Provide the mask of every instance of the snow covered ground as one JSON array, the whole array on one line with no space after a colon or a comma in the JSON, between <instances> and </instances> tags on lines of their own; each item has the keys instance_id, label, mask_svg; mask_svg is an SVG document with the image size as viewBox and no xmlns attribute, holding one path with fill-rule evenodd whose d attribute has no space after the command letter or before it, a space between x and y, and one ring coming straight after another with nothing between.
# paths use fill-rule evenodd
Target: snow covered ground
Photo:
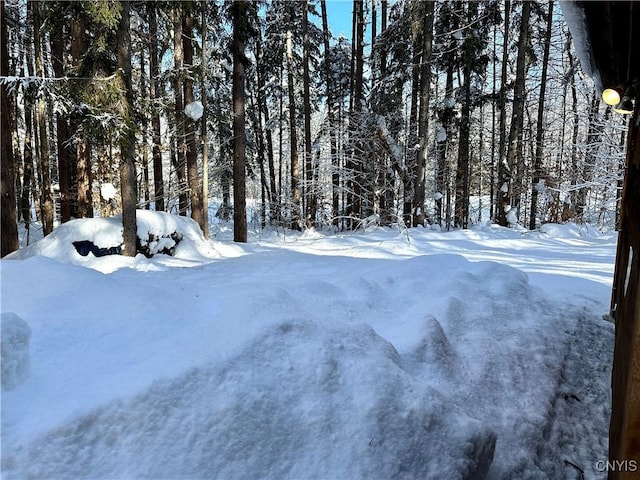
<instances>
[{"instance_id":1,"label":"snow covered ground","mask_svg":"<svg viewBox=\"0 0 640 480\"><path fill-rule=\"evenodd\" d=\"M414 478L418 479L606 478L597 468L606 459L613 325L601 318L608 310L616 237L586 227L547 225L539 232L523 233L490 225L465 231L436 232L420 228L402 231L372 227L364 233L333 234L277 232L255 233L246 245L233 244L228 227L219 227L212 241L205 241L191 220L143 212L138 234L182 232L176 255L83 257L77 254L70 241L89 240L108 249L119 229L117 220L76 221L63 225L50 236L0 262L2 325L2 477L7 479L284 478L299 479ZM12 366L5 386L5 361Z\"/></svg>"}]
</instances>

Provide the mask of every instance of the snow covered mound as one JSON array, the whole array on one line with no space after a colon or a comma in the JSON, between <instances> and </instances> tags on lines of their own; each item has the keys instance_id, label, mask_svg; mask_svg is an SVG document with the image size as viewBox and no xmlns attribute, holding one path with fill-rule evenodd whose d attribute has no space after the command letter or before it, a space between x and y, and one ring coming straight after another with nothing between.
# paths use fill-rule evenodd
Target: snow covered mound
<instances>
[{"instance_id":1,"label":"snow covered mound","mask_svg":"<svg viewBox=\"0 0 640 480\"><path fill-rule=\"evenodd\" d=\"M14 313L7 312L1 314L1 359L2 389L7 390L11 389L23 382L28 376L30 367L29 352L29 347L31 334L31 330L28 324Z\"/></svg>"},{"instance_id":2,"label":"snow covered mound","mask_svg":"<svg viewBox=\"0 0 640 480\"><path fill-rule=\"evenodd\" d=\"M540 232L552 238L573 238L590 237L597 238L602 236L600 232L592 226L588 224L580 225L573 223L559 224L551 223L547 223L540 226Z\"/></svg>"},{"instance_id":3,"label":"snow covered mound","mask_svg":"<svg viewBox=\"0 0 640 480\"><path fill-rule=\"evenodd\" d=\"M61 225L45 238L8 256L9 259L23 259L37 255L48 256L64 263L86 264L92 260L84 261L74 247L73 242L89 241L98 249L112 249L121 245L123 241L122 232L122 216L115 216L107 218L92 218L72 220ZM145 210L137 210L137 235L140 241L141 250L148 256L153 254L171 251L178 256L188 257L195 253L200 258L209 256L211 249L203 236L198 224L188 217L173 215L168 213ZM184 242L184 246L178 244Z\"/></svg>"},{"instance_id":4,"label":"snow covered mound","mask_svg":"<svg viewBox=\"0 0 640 480\"><path fill-rule=\"evenodd\" d=\"M593 468L594 459L606 459L611 355L614 327L597 316L608 309L616 237L553 239L541 233L522 235L507 228L449 232L416 229L407 234L374 228L366 235L323 236L320 232L265 238L249 246L198 241L198 229L189 234L189 219L151 214L151 221L185 233L174 257L80 257L66 240L44 257L32 252L24 261L0 260L2 312L13 312L27 322L32 332L31 374L11 390L2 390L2 478L136 479L147 478L439 478L572 478L579 467L587 478L603 478ZM197 259L204 247L221 253ZM55 233L39 244L55 241Z\"/></svg>"},{"instance_id":5,"label":"snow covered mound","mask_svg":"<svg viewBox=\"0 0 640 480\"><path fill-rule=\"evenodd\" d=\"M321 325L305 320L293 319L280 322L255 340L240 355L219 366L198 368L173 381L158 383L145 394L130 401L116 403L76 421L33 442L7 461L20 467L6 478L217 478L236 479L257 478L290 479L315 478L410 478L433 479L448 478L483 479L491 464L496 437L492 431L464 413L435 389L419 382L401 368L397 350L366 325Z\"/></svg>"}]
</instances>

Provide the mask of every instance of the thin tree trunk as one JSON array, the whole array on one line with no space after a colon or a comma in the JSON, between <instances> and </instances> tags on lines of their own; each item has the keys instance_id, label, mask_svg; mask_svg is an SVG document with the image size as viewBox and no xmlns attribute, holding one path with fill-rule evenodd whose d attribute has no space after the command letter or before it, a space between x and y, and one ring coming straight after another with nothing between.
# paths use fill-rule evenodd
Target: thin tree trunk
<instances>
[{"instance_id":1,"label":"thin tree trunk","mask_svg":"<svg viewBox=\"0 0 640 480\"><path fill-rule=\"evenodd\" d=\"M117 33L118 76L124 91L122 100L124 113L125 127L120 143L121 158L120 167L120 177L122 201L123 241L122 255L135 257L137 249L136 187L135 156L134 144L135 140L135 125L133 111L133 103L131 53L130 20L130 1L121 1L122 12Z\"/></svg>"},{"instance_id":2,"label":"thin tree trunk","mask_svg":"<svg viewBox=\"0 0 640 480\"><path fill-rule=\"evenodd\" d=\"M329 41L330 33L328 25L326 4L326 0L321 0L321 10L323 29L323 38L325 69L325 78L327 101L328 129L330 140L330 154L332 169L332 211L333 223L336 227L338 223L340 178L339 171L337 148L337 143L335 133L336 126L335 122L333 93L331 75L331 55Z\"/></svg>"},{"instance_id":3,"label":"thin tree trunk","mask_svg":"<svg viewBox=\"0 0 640 480\"><path fill-rule=\"evenodd\" d=\"M51 169L49 153L49 146L47 124L47 107L44 97L38 98L36 113L40 139L40 164L42 179L41 187L43 232L45 236L53 231L54 213L54 209L51 180ZM44 73L42 47L41 30L40 7L39 2L33 2L33 9L34 33L34 45L36 68L36 75L41 78L44 78Z\"/></svg>"},{"instance_id":4,"label":"thin tree trunk","mask_svg":"<svg viewBox=\"0 0 640 480\"><path fill-rule=\"evenodd\" d=\"M293 17L292 12L293 6L290 2L287 7L288 16L288 20L286 36L287 60L287 72L289 107L290 141L291 177L291 189L293 198L292 213L292 229L301 229L300 220L301 195L300 188L299 163L298 155L297 138L295 103L294 82L293 67L293 50L292 27Z\"/></svg>"},{"instance_id":5,"label":"thin tree trunk","mask_svg":"<svg viewBox=\"0 0 640 480\"><path fill-rule=\"evenodd\" d=\"M186 154L187 178L189 190L191 213L191 218L197 222L202 230L204 230L204 214L202 202L202 192L199 179L197 160L196 129L195 120L185 118L186 138L187 145ZM183 27L182 31L183 41L184 63L185 69L191 70L193 66L193 44L192 40L194 20L192 13L190 11L186 11L183 17ZM195 100L191 75L188 75L184 82L184 99L185 105L192 104Z\"/></svg>"},{"instance_id":6,"label":"thin tree trunk","mask_svg":"<svg viewBox=\"0 0 640 480\"><path fill-rule=\"evenodd\" d=\"M24 102L25 132L24 144L23 165L23 175L22 188L20 198L20 208L18 218L22 217L26 229L29 230L31 218L30 198L34 171L33 165L34 157L33 146L34 140L33 103L29 95L24 95ZM27 68L28 76L34 76L34 70L33 53L32 49L27 46L25 48L25 61ZM26 34L27 38L32 38L32 2L27 2L27 27ZM3 55L6 55L3 50Z\"/></svg>"},{"instance_id":7,"label":"thin tree trunk","mask_svg":"<svg viewBox=\"0 0 640 480\"><path fill-rule=\"evenodd\" d=\"M154 187L154 202L156 211L165 211L164 190L164 184L161 149L161 132L160 117L157 103L160 91L160 81L159 77L160 73L158 55L157 6L157 2L148 2L149 14L150 73L151 77L150 86L150 98L152 105L151 114L152 136L153 147L152 149L153 165Z\"/></svg>"},{"instance_id":8,"label":"thin tree trunk","mask_svg":"<svg viewBox=\"0 0 640 480\"><path fill-rule=\"evenodd\" d=\"M496 104L495 97L496 93L497 75L496 66L497 56L496 52L497 34L497 23L493 29L493 58L492 87L492 91L494 98L491 105L492 114L491 147L490 187L490 219L494 220L495 216L496 180Z\"/></svg>"},{"instance_id":9,"label":"thin tree trunk","mask_svg":"<svg viewBox=\"0 0 640 480\"><path fill-rule=\"evenodd\" d=\"M505 227L508 222L506 215L512 208L518 208L521 193L519 186L522 182L522 178L517 178L517 171L520 170L519 165L522 161L522 131L524 118L525 88L525 75L526 51L528 39L528 31L530 11L530 2L523 2L518 44L518 52L516 66L516 76L514 92L513 110L507 148L507 157L506 162L510 173L508 187L509 195L503 199L502 209L505 213Z\"/></svg>"},{"instance_id":10,"label":"thin tree trunk","mask_svg":"<svg viewBox=\"0 0 640 480\"><path fill-rule=\"evenodd\" d=\"M422 51L420 69L420 107L418 115L418 130L419 148L416 154L416 177L414 181L413 226L424 225L426 217L425 212L425 186L426 166L429 146L428 137L428 124L430 97L431 74L432 40L434 17L434 2L428 1L420 4L423 8L421 15L423 23L422 34Z\"/></svg>"},{"instance_id":11,"label":"thin tree trunk","mask_svg":"<svg viewBox=\"0 0 640 480\"><path fill-rule=\"evenodd\" d=\"M247 238L245 175L245 149L246 145L245 132L245 112L244 79L245 73L244 60L244 39L243 24L246 14L246 4L240 0L234 0L233 12L233 84L232 88L233 104L234 166L233 170L234 220L234 241L247 243Z\"/></svg>"},{"instance_id":12,"label":"thin tree trunk","mask_svg":"<svg viewBox=\"0 0 640 480\"><path fill-rule=\"evenodd\" d=\"M142 196L144 199L144 208L149 210L151 205L149 175L149 163L148 140L148 118L145 114L141 120L142 140ZM140 55L140 94L147 98L147 87L145 67L145 44L141 42Z\"/></svg>"},{"instance_id":13,"label":"thin tree trunk","mask_svg":"<svg viewBox=\"0 0 640 480\"><path fill-rule=\"evenodd\" d=\"M501 71L500 106L498 162L497 209L496 217L499 224L503 226L507 226L507 212L510 207L509 202L508 191L510 180L510 171L505 157L506 141L506 106L507 70L509 54L508 49L509 41L511 0L505 0L503 38L503 45Z\"/></svg>"},{"instance_id":14,"label":"thin tree trunk","mask_svg":"<svg viewBox=\"0 0 640 480\"><path fill-rule=\"evenodd\" d=\"M536 148L535 152L532 185L532 189L529 226L530 230L535 230L538 210L538 196L542 185L540 184L542 176L544 129L543 131L545 96L546 92L547 74L550 49L552 26L554 0L549 0L548 11L547 25L545 37L541 76L541 83L539 96L537 122L536 123Z\"/></svg>"},{"instance_id":15,"label":"thin tree trunk","mask_svg":"<svg viewBox=\"0 0 640 480\"><path fill-rule=\"evenodd\" d=\"M265 128L264 132L266 139L266 152L268 167L269 185L267 189L268 195L270 221L279 220L279 216L276 198L277 196L273 146L271 128ZM257 99L260 118L260 125L262 125L262 115L264 115L264 125L269 125L270 121L269 115L269 111L264 92L265 83L261 68L263 55L262 54L262 41L260 37L256 43L257 56L259 60L259 64L257 68Z\"/></svg>"},{"instance_id":16,"label":"thin tree trunk","mask_svg":"<svg viewBox=\"0 0 640 480\"><path fill-rule=\"evenodd\" d=\"M575 80L575 72L576 60L569 49L567 53L569 61L569 66L571 74L569 80L572 102L572 110L573 124L571 146L571 184L572 188L569 196L570 200L569 209L565 209L562 220L565 221L571 219L575 219L576 215L576 204L577 196L576 191L577 185L582 176L579 171L577 151L577 146L579 130L579 120L577 96L577 90ZM571 44L571 33L567 31L567 43Z\"/></svg>"},{"instance_id":17,"label":"thin tree trunk","mask_svg":"<svg viewBox=\"0 0 640 480\"><path fill-rule=\"evenodd\" d=\"M11 130L12 130L11 122L8 87L4 82L0 86L1 103L0 124L0 206L1 216L0 235L1 239L0 258L20 248L19 247L17 228L15 187L14 178L14 162ZM6 19L5 18L5 2L1 2L0 9L0 22L1 26L0 39L0 75L5 77L9 75L9 50Z\"/></svg>"},{"instance_id":18,"label":"thin tree trunk","mask_svg":"<svg viewBox=\"0 0 640 480\"><path fill-rule=\"evenodd\" d=\"M471 79L472 65L474 60L473 33L471 26L467 26L465 30L465 44L463 72L464 77L462 106L461 113L459 133L458 159L456 173L456 196L455 203L454 226L467 229L469 217L470 175L470 160L469 156L470 140L471 92ZM476 15L475 3L468 2L466 6L467 10L467 25L472 23Z\"/></svg>"},{"instance_id":19,"label":"thin tree trunk","mask_svg":"<svg viewBox=\"0 0 640 480\"><path fill-rule=\"evenodd\" d=\"M177 177L179 196L179 214L183 216L187 216L188 206L188 198L186 178L187 177L185 156L188 148L186 141L186 121L184 111L182 69L183 71L183 58L182 12L183 6L180 4L175 4L173 12L174 54L174 65L176 76L174 84L175 112L176 159L175 168Z\"/></svg>"},{"instance_id":20,"label":"thin tree trunk","mask_svg":"<svg viewBox=\"0 0 640 480\"><path fill-rule=\"evenodd\" d=\"M417 130L418 118L418 104L420 84L420 70L419 65L422 49L420 43L422 33L417 30L413 34L412 50L413 54L412 59L411 104L409 113L408 130L407 136L408 140L407 148L412 152L418 141ZM417 177L417 164L413 155L407 154L405 156L407 160L407 170L403 180L403 218L404 224L408 227L412 225L413 216L412 213L415 198L414 183Z\"/></svg>"},{"instance_id":21,"label":"thin tree trunk","mask_svg":"<svg viewBox=\"0 0 640 480\"><path fill-rule=\"evenodd\" d=\"M71 188L72 184L71 165L70 157L67 144L69 140L68 127L66 120L59 112L56 116L56 132L60 197L60 220L63 224L71 219L72 201ZM54 23L51 38L51 48L52 64L55 77L62 78L64 75L64 66L63 27L62 23Z\"/></svg>"},{"instance_id":22,"label":"thin tree trunk","mask_svg":"<svg viewBox=\"0 0 640 480\"><path fill-rule=\"evenodd\" d=\"M201 53L201 74L202 78L201 83L201 100L203 111L201 122L202 160L202 193L203 215L202 230L205 238L209 239L209 230L208 171L209 166L208 159L208 142L207 119L207 74L206 37L207 39L206 8L207 4L206 0L202 0L201 5L201 36L202 40Z\"/></svg>"},{"instance_id":23,"label":"thin tree trunk","mask_svg":"<svg viewBox=\"0 0 640 480\"><path fill-rule=\"evenodd\" d=\"M316 201L314 192L316 187L313 183L314 174L312 152L311 125L310 77L309 66L309 48L308 15L308 0L304 0L303 4L302 21L303 47L303 92L304 116L305 170L305 194L306 198L305 205L306 209L305 214L305 220L307 228L315 226L316 216Z\"/></svg>"},{"instance_id":24,"label":"thin tree trunk","mask_svg":"<svg viewBox=\"0 0 640 480\"><path fill-rule=\"evenodd\" d=\"M385 153L385 159L383 164L384 170L382 173L383 177L383 191L380 197L380 213L382 225L391 225L395 218L394 204L395 192L395 173L392 168L389 168L389 155ZM387 74L386 66L387 60L387 49L386 45L382 45L380 55L380 79L386 78ZM387 28L387 0L381 0L381 35L384 34Z\"/></svg>"}]
</instances>

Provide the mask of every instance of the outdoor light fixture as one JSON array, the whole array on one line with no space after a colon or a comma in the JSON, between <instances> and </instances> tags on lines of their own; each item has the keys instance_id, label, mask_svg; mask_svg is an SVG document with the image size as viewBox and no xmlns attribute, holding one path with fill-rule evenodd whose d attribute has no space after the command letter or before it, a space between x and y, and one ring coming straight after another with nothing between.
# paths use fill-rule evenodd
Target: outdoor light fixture
<instances>
[{"instance_id":1,"label":"outdoor light fixture","mask_svg":"<svg viewBox=\"0 0 640 480\"><path fill-rule=\"evenodd\" d=\"M603 101L608 105L613 106L617 106L620 102L622 97L623 91L621 87L614 88L608 88L603 91L602 96Z\"/></svg>"},{"instance_id":2,"label":"outdoor light fixture","mask_svg":"<svg viewBox=\"0 0 640 480\"><path fill-rule=\"evenodd\" d=\"M624 99L615 107L614 106L614 111L617 113L625 115L633 113L634 106L631 97L625 95Z\"/></svg>"},{"instance_id":3,"label":"outdoor light fixture","mask_svg":"<svg viewBox=\"0 0 640 480\"><path fill-rule=\"evenodd\" d=\"M627 115L633 113L634 108L634 104L633 100L635 93L633 87L627 87L621 100L614 108L614 111L619 114Z\"/></svg>"}]
</instances>

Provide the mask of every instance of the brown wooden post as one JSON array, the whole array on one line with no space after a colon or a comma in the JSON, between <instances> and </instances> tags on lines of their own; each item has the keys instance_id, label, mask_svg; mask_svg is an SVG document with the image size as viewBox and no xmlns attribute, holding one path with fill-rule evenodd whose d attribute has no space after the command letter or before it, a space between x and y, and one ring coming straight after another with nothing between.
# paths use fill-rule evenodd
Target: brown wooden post
<instances>
[{"instance_id":1,"label":"brown wooden post","mask_svg":"<svg viewBox=\"0 0 640 480\"><path fill-rule=\"evenodd\" d=\"M610 426L610 431L608 476L609 480L622 480L639 478L640 472L640 219L640 124L640 96L636 99L634 115L630 118L620 218L621 218L612 295L612 313L616 323L614 360L612 375L612 412Z\"/></svg>"}]
</instances>

